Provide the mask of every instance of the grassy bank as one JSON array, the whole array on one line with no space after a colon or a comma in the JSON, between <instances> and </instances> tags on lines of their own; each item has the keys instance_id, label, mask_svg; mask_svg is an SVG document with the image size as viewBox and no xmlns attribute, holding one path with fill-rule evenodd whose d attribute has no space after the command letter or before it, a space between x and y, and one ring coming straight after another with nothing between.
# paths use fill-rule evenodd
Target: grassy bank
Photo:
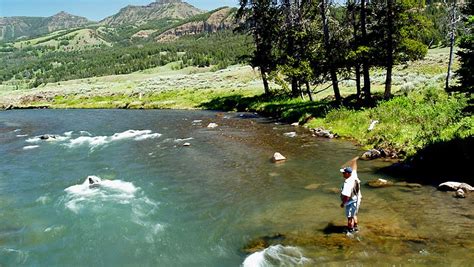
<instances>
[{"instance_id":1,"label":"grassy bank","mask_svg":"<svg viewBox=\"0 0 474 267\"><path fill-rule=\"evenodd\" d=\"M448 95L442 89L432 87L423 90L411 93L405 96L399 96L387 101L380 102L376 107L359 110L353 110L346 108L340 108L329 111L324 117L311 120L308 124L309 127L322 127L330 130L342 136L353 139L367 148L393 149L398 152L402 152L410 156L430 144L447 141L458 138L464 138L474 135L474 118L462 112L468 107L468 98L463 95ZM369 131L368 127L373 120L379 121L373 130Z\"/></svg>"},{"instance_id":2,"label":"grassy bank","mask_svg":"<svg viewBox=\"0 0 474 267\"><path fill-rule=\"evenodd\" d=\"M431 144L473 136L473 128L474 122L471 114L464 112L469 105L467 97L460 95L447 95L442 88L445 75L445 66L439 63L447 61L449 49L434 49L429 51L427 57L423 60L396 67L393 76L393 90L397 97L387 101L380 101L376 107L361 109L351 101L351 96L354 92L354 81L346 80L340 82L341 93L345 98L345 107L341 108L334 106L332 102L332 91L328 84L319 85L327 90L316 87L312 91L319 91L314 95L315 101L289 98L283 90L275 84L270 85L277 93L271 97L262 96L262 87L258 72L247 66L233 66L223 70L214 71L210 68L200 68L192 67L176 70L173 63L160 67L125 75L115 75L75 80L46 85L32 90L13 90L6 84L0 86L0 106L10 104L19 107L45 106L52 108L118 108L141 109L206 109L230 111L250 111L291 123L298 121L312 128L323 127L345 138L352 139L365 148L388 148L401 154L409 156ZM383 92L383 84L385 80L384 69L372 69L372 92L377 96ZM380 121L372 131L367 131L372 119Z\"/></svg>"}]
</instances>

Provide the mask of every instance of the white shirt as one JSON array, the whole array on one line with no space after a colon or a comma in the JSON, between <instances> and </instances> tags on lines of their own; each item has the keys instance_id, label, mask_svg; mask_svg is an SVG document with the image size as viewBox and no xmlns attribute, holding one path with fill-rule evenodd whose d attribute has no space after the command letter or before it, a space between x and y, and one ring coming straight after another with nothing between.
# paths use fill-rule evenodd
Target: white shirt
<instances>
[{"instance_id":1,"label":"white shirt","mask_svg":"<svg viewBox=\"0 0 474 267\"><path fill-rule=\"evenodd\" d=\"M349 178L345 179L345 181L342 188L341 194L350 198L347 204L358 201L362 198L361 191L359 185L359 190L358 194L353 194L353 190L355 185L356 180L360 185L360 181L357 174L357 171L354 170Z\"/></svg>"}]
</instances>

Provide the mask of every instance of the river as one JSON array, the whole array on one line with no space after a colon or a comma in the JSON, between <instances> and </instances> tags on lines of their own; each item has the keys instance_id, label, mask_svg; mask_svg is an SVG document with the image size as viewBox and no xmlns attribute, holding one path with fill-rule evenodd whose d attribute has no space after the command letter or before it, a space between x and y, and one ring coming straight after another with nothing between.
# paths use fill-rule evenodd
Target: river
<instances>
[{"instance_id":1,"label":"river","mask_svg":"<svg viewBox=\"0 0 474 267\"><path fill-rule=\"evenodd\" d=\"M457 199L430 186L408 187L369 188L364 182L377 178L394 179L378 171L389 164L383 161L359 162L359 175L362 181L363 200L359 218L361 229L357 237L349 238L337 231L345 224L344 212L339 206L338 189L343 181L338 171L341 164L362 151L348 141L316 138L309 131L245 113L224 113L203 111L144 110L14 110L0 113L0 266L229 266L316 265L400 264L405 265L470 265L474 261L473 198ZM242 250L261 236L272 236L268 249ZM276 164L269 161L274 152L279 152L288 158L285 162ZM101 180L98 186L88 186L86 179L89 175ZM45 141L38 137L46 134L56 136ZM287 136L287 132L296 132L296 137ZM209 123L216 123L218 127L208 128Z\"/></svg>"}]
</instances>

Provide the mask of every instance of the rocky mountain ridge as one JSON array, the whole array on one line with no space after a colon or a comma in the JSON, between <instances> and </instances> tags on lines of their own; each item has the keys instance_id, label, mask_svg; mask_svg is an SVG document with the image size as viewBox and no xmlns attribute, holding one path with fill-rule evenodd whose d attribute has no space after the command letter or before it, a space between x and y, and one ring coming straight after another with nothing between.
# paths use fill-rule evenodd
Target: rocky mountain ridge
<instances>
[{"instance_id":1,"label":"rocky mountain ridge","mask_svg":"<svg viewBox=\"0 0 474 267\"><path fill-rule=\"evenodd\" d=\"M9 17L0 17L0 41L8 41L23 38L27 38L44 34L63 29L68 29L86 26L93 22L84 17L72 15L63 11L49 17L27 17L23 16Z\"/></svg>"},{"instance_id":2,"label":"rocky mountain ridge","mask_svg":"<svg viewBox=\"0 0 474 267\"><path fill-rule=\"evenodd\" d=\"M57 39L58 42L65 41L54 36L61 36L54 33L59 30L72 30L91 29L113 45L114 42L127 40L133 42L139 40L162 42L172 41L187 35L195 35L203 33L213 33L224 30L234 29L236 8L223 7L207 12L199 9L181 0L158 0L145 6L134 6L130 5L123 8L117 13L98 22L93 22L83 17L71 15L63 11L51 17L0 17L0 41L12 42L16 43L33 38L45 36L46 39ZM34 41L28 43L48 44L53 42ZM20 46L22 47L29 44L25 43Z\"/></svg>"},{"instance_id":3,"label":"rocky mountain ridge","mask_svg":"<svg viewBox=\"0 0 474 267\"><path fill-rule=\"evenodd\" d=\"M160 0L145 6L134 6L130 5L123 8L117 13L100 21L100 25L113 26L119 26L127 24L132 25L141 25L154 20L167 19L172 19L179 20L186 19L205 12L185 2L178 0Z\"/></svg>"},{"instance_id":4,"label":"rocky mountain ridge","mask_svg":"<svg viewBox=\"0 0 474 267\"><path fill-rule=\"evenodd\" d=\"M176 40L180 37L187 35L194 35L202 33L213 33L224 30L233 29L235 26L235 13L233 8L225 7L212 12L206 20L198 20L186 23L177 27L175 27L166 31L155 38L155 41L160 42L164 42Z\"/></svg>"}]
</instances>

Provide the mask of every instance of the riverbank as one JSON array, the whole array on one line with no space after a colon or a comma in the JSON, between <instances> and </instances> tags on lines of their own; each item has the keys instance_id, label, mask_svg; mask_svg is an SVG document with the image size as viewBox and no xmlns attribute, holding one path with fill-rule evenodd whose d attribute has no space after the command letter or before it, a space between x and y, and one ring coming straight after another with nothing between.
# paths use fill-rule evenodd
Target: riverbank
<instances>
[{"instance_id":1,"label":"riverbank","mask_svg":"<svg viewBox=\"0 0 474 267\"><path fill-rule=\"evenodd\" d=\"M240 266L250 253L260 253L264 249L271 256L292 260L299 255L311 261L309 265L339 265L362 264L370 266L382 262L393 265L465 265L472 261L474 244L471 230L474 210L466 208L474 205L474 198L459 199L430 186L390 186L375 188L368 186L368 182L380 178L394 181L394 177L378 172L382 168L391 164L382 160L360 161L358 169L364 197L360 215L360 233L352 240L342 233L345 224L344 211L339 206L339 190L342 180L338 170L348 157L362 152L359 148L344 140L315 138L305 129L246 114L199 111L165 110L18 110L0 113L4 140L0 170L6 180L14 179L17 186L3 186L1 207L4 211L0 255L8 265L34 265L79 264L98 265L102 263L165 266L185 265L214 266ZM88 174L105 180L104 187L90 188L83 184ZM288 157L284 163L276 164L268 160L276 150ZM56 140L46 141L34 137L42 134L59 135ZM91 250L101 250L101 257L91 257ZM51 251L58 251L57 257L50 257ZM212 122L219 126L213 128L206 127ZM285 135L295 131L295 136Z\"/></svg>"},{"instance_id":2,"label":"riverbank","mask_svg":"<svg viewBox=\"0 0 474 267\"><path fill-rule=\"evenodd\" d=\"M211 110L256 112L289 123L295 123L310 128L320 128L328 130L337 135L354 141L365 149L377 149L392 157L415 160L426 156L416 154L432 145L448 143L456 139L461 145L455 147L463 148L463 141L474 136L472 110L472 99L464 95L447 95L442 88L445 75L444 68L440 63L447 61L448 49L435 49L430 51L424 60L396 67L394 71L393 86L395 97L387 101L379 101L374 108L361 108L351 99L354 89L354 81L346 80L341 82L341 91L345 98L344 108L336 107L332 101L330 88L325 90L312 89L320 93L314 94L315 102L304 99L290 99L276 83L271 85L277 93L270 97L262 96L261 81L256 71L247 66L233 66L226 69L213 72L206 68L187 68L175 71L172 63L166 66L126 75L117 75L62 82L57 84L50 84L31 90L8 90L5 84L0 89L0 105L7 109L18 108L48 108L59 109L79 108L92 109L207 109ZM385 80L384 69L373 69L373 95L380 98ZM458 155L460 160L455 161L462 163L472 158L472 152L461 150L454 151L442 150L440 156L447 153ZM369 129L373 122L373 129Z\"/></svg>"}]
</instances>

